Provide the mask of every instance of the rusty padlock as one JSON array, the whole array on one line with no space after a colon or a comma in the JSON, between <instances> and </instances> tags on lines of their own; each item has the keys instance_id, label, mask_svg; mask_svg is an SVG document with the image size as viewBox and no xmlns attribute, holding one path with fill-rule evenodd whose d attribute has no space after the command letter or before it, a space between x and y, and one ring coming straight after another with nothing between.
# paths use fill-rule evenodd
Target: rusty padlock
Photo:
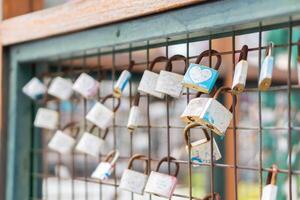
<instances>
[{"instance_id":1,"label":"rusty padlock","mask_svg":"<svg viewBox=\"0 0 300 200\"><path fill-rule=\"evenodd\" d=\"M48 90L48 94L49 94L61 100L67 100L72 96L73 92L72 88L73 84L71 80L69 79L63 78L58 76L51 80L51 83Z\"/></svg>"},{"instance_id":2,"label":"rusty padlock","mask_svg":"<svg viewBox=\"0 0 300 200\"><path fill-rule=\"evenodd\" d=\"M234 94L237 94L243 92L244 88L245 88L247 76L248 70L248 63L247 59L248 53L248 47L247 45L243 45L239 58L239 62L236 64L234 74L232 86L231 88Z\"/></svg>"},{"instance_id":3,"label":"rusty padlock","mask_svg":"<svg viewBox=\"0 0 300 200\"><path fill-rule=\"evenodd\" d=\"M266 186L264 187L262 192L262 196L261 200L275 200L277 199L277 195L278 187L276 185L278 169L277 165L273 164L272 167L272 171L269 171L266 183Z\"/></svg>"},{"instance_id":4,"label":"rusty padlock","mask_svg":"<svg viewBox=\"0 0 300 200\"><path fill-rule=\"evenodd\" d=\"M99 82L89 75L85 73L81 73L74 83L72 89L82 95L84 98L89 99L94 97L97 95L99 88L100 85Z\"/></svg>"},{"instance_id":5,"label":"rusty padlock","mask_svg":"<svg viewBox=\"0 0 300 200\"><path fill-rule=\"evenodd\" d=\"M219 74L218 70L221 64L222 60L221 55L215 50L207 50L203 52L197 57L197 58L196 62L189 65L188 69L185 74L182 82L183 86L201 92L206 93L210 93L214 86L219 75ZM214 67L214 68L199 64L201 61L205 56L215 56L217 57L217 61Z\"/></svg>"},{"instance_id":6,"label":"rusty padlock","mask_svg":"<svg viewBox=\"0 0 300 200\"><path fill-rule=\"evenodd\" d=\"M167 62L168 60L166 57L162 56L161 56L154 59L151 64L149 70L145 70L143 74L142 78L139 84L138 89L139 92L149 94L156 97L161 99L164 98L164 94L156 91L155 88L156 88L157 80L159 76L157 73L153 72L154 66L159 62Z\"/></svg>"},{"instance_id":7,"label":"rusty padlock","mask_svg":"<svg viewBox=\"0 0 300 200\"><path fill-rule=\"evenodd\" d=\"M75 122L71 122L61 129L63 130L57 130L53 137L51 139L49 143L48 142L48 147L53 150L58 152L61 154L66 154L71 152L76 143L76 139L79 133L80 129L76 124ZM67 129L71 129L74 128L76 129L75 134L71 133L72 134L68 134L66 131Z\"/></svg>"},{"instance_id":8,"label":"rusty padlock","mask_svg":"<svg viewBox=\"0 0 300 200\"><path fill-rule=\"evenodd\" d=\"M90 130L86 132L84 132L76 146L75 149L77 151L90 155L98 158L100 153L101 153L102 148L105 143L105 138L109 130L108 127L105 131L105 132L101 138L93 134L92 133L97 126L93 125Z\"/></svg>"},{"instance_id":9,"label":"rusty padlock","mask_svg":"<svg viewBox=\"0 0 300 200\"><path fill-rule=\"evenodd\" d=\"M136 129L138 125L139 119L141 115L139 106L140 94L138 91L134 98L134 102L132 107L131 107L128 120L127 127L131 134L135 129Z\"/></svg>"},{"instance_id":10,"label":"rusty padlock","mask_svg":"<svg viewBox=\"0 0 300 200\"><path fill-rule=\"evenodd\" d=\"M261 91L265 91L270 87L272 80L272 76L274 64L274 58L272 54L274 46L274 45L271 41L266 51L266 57L265 57L261 68L259 80L258 87Z\"/></svg>"},{"instance_id":11,"label":"rusty padlock","mask_svg":"<svg viewBox=\"0 0 300 200\"><path fill-rule=\"evenodd\" d=\"M39 108L36 115L34 122L34 126L39 128L43 128L53 130L57 128L59 119L59 113L56 111L50 109L44 108Z\"/></svg>"},{"instance_id":12,"label":"rusty padlock","mask_svg":"<svg viewBox=\"0 0 300 200\"><path fill-rule=\"evenodd\" d=\"M119 157L119 152L118 150L114 150L110 152L109 152L102 163L101 161L100 163L94 171L91 176L92 178L102 180L107 180L111 175L115 168L115 164L117 161Z\"/></svg>"},{"instance_id":13,"label":"rusty padlock","mask_svg":"<svg viewBox=\"0 0 300 200\"><path fill-rule=\"evenodd\" d=\"M186 71L186 66L187 62L186 58L182 55L174 55L168 60L166 70L161 70L157 80L156 86L155 90L161 93L166 94L175 98L179 98L181 94L183 86L182 85L183 75L172 72L172 61L180 61L178 60L184 61L185 64L184 71Z\"/></svg>"},{"instance_id":14,"label":"rusty padlock","mask_svg":"<svg viewBox=\"0 0 300 200\"><path fill-rule=\"evenodd\" d=\"M176 170L174 175L170 175L162 173L159 172L161 164L164 162L173 161L171 160L176 160L175 158L171 157L163 157L159 162L157 166L156 171L152 171L149 176L145 189L145 192L170 199L174 192L177 182L177 177L179 170L179 165L177 162L175 163L176 167Z\"/></svg>"},{"instance_id":15,"label":"rusty padlock","mask_svg":"<svg viewBox=\"0 0 300 200\"><path fill-rule=\"evenodd\" d=\"M228 91L232 90L228 87L224 86L218 89L215 94L213 98L203 97L195 98L190 101L180 118L187 124L191 122L197 122L211 130L217 134L223 136L225 133L231 121L233 115L231 114L232 107L228 110L226 107L216 100L219 94L223 91ZM234 94L232 98L237 98Z\"/></svg>"},{"instance_id":16,"label":"rusty padlock","mask_svg":"<svg viewBox=\"0 0 300 200\"><path fill-rule=\"evenodd\" d=\"M111 125L114 115L114 114L118 109L120 105L121 101L120 98L117 98L117 105L111 110L104 105L104 104L109 98L113 98L115 97L111 94L106 96L105 96L101 102L97 102L91 109L86 116L86 119L92 123L96 125L103 130L107 128Z\"/></svg>"},{"instance_id":17,"label":"rusty padlock","mask_svg":"<svg viewBox=\"0 0 300 200\"><path fill-rule=\"evenodd\" d=\"M124 170L120 183L120 189L124 190L138 194L143 195L145 187L147 182L148 176L148 161L146 156L138 154L136 154L130 158L127 169ZM138 160L136 159L142 159L144 160L146 165L145 166L144 173L139 172L134 170L132 170L133 162L134 160Z\"/></svg>"},{"instance_id":18,"label":"rusty padlock","mask_svg":"<svg viewBox=\"0 0 300 200\"><path fill-rule=\"evenodd\" d=\"M186 145L186 149L188 152L190 148L191 154L191 158L190 158L192 162L197 163L193 166L200 166L196 164L207 164L211 163L211 139L206 129L202 129L204 133L205 137L205 138L202 139L194 142L189 143L189 134L190 129L195 127L202 126L200 123L194 122L187 125L184 130L184 137ZM218 146L216 142L213 137L213 160L216 161L222 158L222 156L219 150Z\"/></svg>"},{"instance_id":19,"label":"rusty padlock","mask_svg":"<svg viewBox=\"0 0 300 200\"><path fill-rule=\"evenodd\" d=\"M22 88L22 92L28 96L33 100L39 100L43 98L47 91L47 88L45 84L36 77L34 77Z\"/></svg>"},{"instance_id":20,"label":"rusty padlock","mask_svg":"<svg viewBox=\"0 0 300 200\"><path fill-rule=\"evenodd\" d=\"M135 63L134 61L130 61L130 62L129 66L127 70L123 70L116 83L114 86L114 90L113 93L114 97L119 98L120 98L126 86L127 86L132 75L131 76L131 71Z\"/></svg>"}]
</instances>

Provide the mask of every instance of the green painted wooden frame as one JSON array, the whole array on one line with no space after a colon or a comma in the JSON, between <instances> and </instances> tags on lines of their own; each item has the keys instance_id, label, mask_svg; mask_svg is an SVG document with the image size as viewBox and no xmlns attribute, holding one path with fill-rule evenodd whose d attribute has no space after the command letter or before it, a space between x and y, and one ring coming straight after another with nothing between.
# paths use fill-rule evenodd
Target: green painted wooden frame
<instances>
[{"instance_id":1,"label":"green painted wooden frame","mask_svg":"<svg viewBox=\"0 0 300 200\"><path fill-rule=\"evenodd\" d=\"M193 32L201 33L197 37L220 37L231 34L235 30L237 34L255 31L258 29L259 22L261 21L265 30L277 27L284 27L288 21L290 16L293 16L293 21L297 21L300 8L300 0L224 0L222 1L214 1L173 11L109 25L69 34L25 43L12 46L5 49L6 60L8 58L9 69L6 75L10 78L8 83L9 92L9 96L6 102L9 102L8 112L7 169L6 200L24 200L29 198L30 190L30 169L32 168L30 160L30 148L32 144L31 136L32 128L31 122L33 118L31 102L21 93L21 88L32 75L32 69L29 64L34 62L40 64L44 60L54 56L77 52L88 49L99 48L132 43L137 47L141 47L145 45L145 41L163 37L172 37L177 35L191 33L190 36L193 37Z\"/></svg>"}]
</instances>

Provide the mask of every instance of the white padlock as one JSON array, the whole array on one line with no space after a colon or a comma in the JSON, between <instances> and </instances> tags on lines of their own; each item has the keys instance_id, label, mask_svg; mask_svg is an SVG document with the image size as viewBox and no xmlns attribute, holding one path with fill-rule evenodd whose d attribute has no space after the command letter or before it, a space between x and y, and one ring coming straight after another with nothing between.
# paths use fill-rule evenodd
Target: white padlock
<instances>
[{"instance_id":1,"label":"white padlock","mask_svg":"<svg viewBox=\"0 0 300 200\"><path fill-rule=\"evenodd\" d=\"M61 77L55 77L51 82L51 83L48 90L48 94L49 94L59 99L64 100L68 100L71 96L73 93L72 87L73 85L71 80L70 79L66 79Z\"/></svg>"},{"instance_id":2,"label":"white padlock","mask_svg":"<svg viewBox=\"0 0 300 200\"><path fill-rule=\"evenodd\" d=\"M157 64L159 62L167 62L168 60L166 57L162 56L161 56L154 59L151 64L149 70L145 70L143 74L142 78L139 84L138 89L139 92L149 94L156 97L161 99L164 98L164 94L156 91L155 88L156 88L157 80L159 76L158 74L152 71L156 63Z\"/></svg>"},{"instance_id":3,"label":"white padlock","mask_svg":"<svg viewBox=\"0 0 300 200\"><path fill-rule=\"evenodd\" d=\"M79 133L80 129L74 122L72 122L68 124L61 130L57 130L53 137L51 139L49 143L48 142L48 147L53 150L56 151L61 154L66 154L71 153L76 143L76 139ZM73 133L69 134L65 131L68 129L72 129L70 128L75 128L75 134Z\"/></svg>"},{"instance_id":4,"label":"white padlock","mask_svg":"<svg viewBox=\"0 0 300 200\"><path fill-rule=\"evenodd\" d=\"M108 129L106 129L104 134L101 138L93 134L92 133L96 126L93 126L88 132L84 132L76 146L75 149L77 151L90 155L98 158L104 144L105 144L105 140L104 140L108 132Z\"/></svg>"},{"instance_id":5,"label":"white padlock","mask_svg":"<svg viewBox=\"0 0 300 200\"><path fill-rule=\"evenodd\" d=\"M138 194L143 195L145 187L147 182L148 176L148 162L147 157L143 155L138 154L133 156L132 156L129 161L127 169L124 170L120 183L119 188L120 186L120 189L124 190ZM139 172L134 170L132 170L133 161L138 159L142 159L144 160L146 165L145 168L144 173Z\"/></svg>"},{"instance_id":6,"label":"white padlock","mask_svg":"<svg viewBox=\"0 0 300 200\"><path fill-rule=\"evenodd\" d=\"M211 162L211 140L209 135L206 129L202 129L204 133L205 137L205 138L202 139L195 142L193 142L189 143L189 133L190 129L195 127L202 126L200 123L194 122L187 125L184 130L184 136L186 145L187 153L190 149L191 154L191 158L190 158L193 163L195 163L194 166L200 166L197 164L210 164ZM222 158L222 157L217 144L214 138L213 139L213 161L216 161Z\"/></svg>"},{"instance_id":7,"label":"white padlock","mask_svg":"<svg viewBox=\"0 0 300 200\"><path fill-rule=\"evenodd\" d=\"M267 179L266 185L263 189L262 194L262 196L261 200L275 200L277 199L277 195L278 187L276 186L276 182L278 170L278 168L274 163L272 166L272 171L269 171Z\"/></svg>"},{"instance_id":8,"label":"white padlock","mask_svg":"<svg viewBox=\"0 0 300 200\"><path fill-rule=\"evenodd\" d=\"M97 179L103 181L101 180L106 180L110 177L113 172L115 168L115 164L117 161L119 157L119 152L118 150L114 150L110 152L109 152L105 158L103 162L100 163L94 171L91 176L92 178Z\"/></svg>"},{"instance_id":9,"label":"white padlock","mask_svg":"<svg viewBox=\"0 0 300 200\"><path fill-rule=\"evenodd\" d=\"M76 80L72 87L74 91L75 91L82 95L84 98L89 99L94 97L97 95L99 88L99 82L89 75L85 73L82 73Z\"/></svg>"},{"instance_id":10,"label":"white padlock","mask_svg":"<svg viewBox=\"0 0 300 200\"><path fill-rule=\"evenodd\" d=\"M120 98L121 97L123 92L125 88L128 84L131 77L132 76L130 71L131 71L135 63L134 61L131 61L129 65L128 70L126 70L122 71L122 72L117 81L115 85L114 86L114 90L113 94L116 98Z\"/></svg>"},{"instance_id":11,"label":"white padlock","mask_svg":"<svg viewBox=\"0 0 300 200\"><path fill-rule=\"evenodd\" d=\"M228 87L224 86L218 89L213 98L201 97L192 99L189 103L184 111L181 116L181 119L187 124L193 122L197 122L204 126L208 128L217 134L223 136L225 133L230 123L233 116L231 112L232 108L229 110L224 106L216 100L219 94L223 91L228 91L232 90ZM237 98L234 94L232 98Z\"/></svg>"},{"instance_id":12,"label":"white padlock","mask_svg":"<svg viewBox=\"0 0 300 200\"><path fill-rule=\"evenodd\" d=\"M272 53L274 45L271 41L266 51L266 56L264 60L261 68L259 80L258 87L261 91L265 91L270 87L272 80L272 76L274 64L274 56L273 58Z\"/></svg>"},{"instance_id":13,"label":"white padlock","mask_svg":"<svg viewBox=\"0 0 300 200\"><path fill-rule=\"evenodd\" d=\"M244 88L245 88L247 76L248 70L248 63L247 59L248 51L248 46L246 45L244 45L241 50L241 52L239 58L239 62L236 64L234 74L233 81L231 89L232 89L234 94L237 94L243 92Z\"/></svg>"},{"instance_id":14,"label":"white padlock","mask_svg":"<svg viewBox=\"0 0 300 200\"><path fill-rule=\"evenodd\" d=\"M43 128L53 130L57 128L59 119L59 113L56 111L50 109L44 108L39 108L36 115L34 122L34 126L39 128Z\"/></svg>"},{"instance_id":15,"label":"white padlock","mask_svg":"<svg viewBox=\"0 0 300 200\"><path fill-rule=\"evenodd\" d=\"M112 94L111 95L107 95L101 102L97 102L91 109L86 116L86 119L92 123L96 125L103 130L107 128L111 125L113 120L114 114L118 109L120 105L120 98L117 98L117 104L113 110L111 110L104 105L105 102L110 98L114 98Z\"/></svg>"},{"instance_id":16,"label":"white padlock","mask_svg":"<svg viewBox=\"0 0 300 200\"><path fill-rule=\"evenodd\" d=\"M38 78L34 77L22 88L23 93L30 97L30 98L34 100L38 100L42 99L45 95L47 91L47 89L46 85L41 82Z\"/></svg>"},{"instance_id":17,"label":"white padlock","mask_svg":"<svg viewBox=\"0 0 300 200\"><path fill-rule=\"evenodd\" d=\"M127 127L131 134L137 127L139 122L139 120L140 116L141 118L141 114L139 106L140 94L138 91L134 98L134 102L132 107L131 107L128 120Z\"/></svg>"},{"instance_id":18,"label":"white padlock","mask_svg":"<svg viewBox=\"0 0 300 200\"><path fill-rule=\"evenodd\" d=\"M174 176L162 173L159 172L160 167L163 162L167 162L169 161L176 160L175 158L171 157L165 157L159 161L156 171L152 171L149 176L145 189L145 192L170 199L172 196L174 192L177 182L177 177L179 170L179 165L177 162L175 163L176 167L176 170Z\"/></svg>"},{"instance_id":19,"label":"white padlock","mask_svg":"<svg viewBox=\"0 0 300 200\"><path fill-rule=\"evenodd\" d=\"M167 65L166 70L161 70L157 80L156 86L155 90L161 93L162 93L166 94L175 98L179 98L181 94L182 90L183 87L182 82L184 76L183 75L172 72L172 61L177 61L181 60L184 61L184 71L186 71L186 59L184 56L180 55L173 55L168 61Z\"/></svg>"}]
</instances>

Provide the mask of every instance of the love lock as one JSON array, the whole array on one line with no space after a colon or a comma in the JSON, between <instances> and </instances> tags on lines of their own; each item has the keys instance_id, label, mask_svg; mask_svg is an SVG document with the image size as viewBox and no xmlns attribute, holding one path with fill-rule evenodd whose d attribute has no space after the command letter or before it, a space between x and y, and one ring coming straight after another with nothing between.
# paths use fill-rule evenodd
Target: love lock
<instances>
[{"instance_id":1,"label":"love lock","mask_svg":"<svg viewBox=\"0 0 300 200\"><path fill-rule=\"evenodd\" d=\"M114 170L115 168L115 164L119 157L119 152L118 150L114 150L110 152L109 152L105 158L104 161L99 164L92 174L91 177L96 179L103 180L107 180L110 176Z\"/></svg>"},{"instance_id":2,"label":"love lock","mask_svg":"<svg viewBox=\"0 0 300 200\"><path fill-rule=\"evenodd\" d=\"M274 57L272 56L272 52L274 45L271 41L266 51L266 56L264 60L261 68L259 80L259 84L258 86L261 91L266 91L270 86L272 81L272 77L274 62Z\"/></svg>"},{"instance_id":3,"label":"love lock","mask_svg":"<svg viewBox=\"0 0 300 200\"><path fill-rule=\"evenodd\" d=\"M105 131L104 135L100 138L91 133L93 132L93 131L96 127L97 126L92 126L90 130L88 132L84 132L76 146L75 149L77 151L90 155L98 158L101 151L102 146L105 144L105 139L108 132L108 127Z\"/></svg>"},{"instance_id":4,"label":"love lock","mask_svg":"<svg viewBox=\"0 0 300 200\"><path fill-rule=\"evenodd\" d=\"M75 122L72 122L68 124L61 130L57 130L55 134L52 138L48 144L48 147L53 150L59 152L60 154L64 154L69 153L71 152L73 148L76 143L76 137L78 136L80 129L76 124ZM76 130L75 134L73 134L69 135L66 131L68 129L72 129L70 128L75 128Z\"/></svg>"},{"instance_id":5,"label":"love lock","mask_svg":"<svg viewBox=\"0 0 300 200\"><path fill-rule=\"evenodd\" d=\"M141 80L138 87L138 91L144 93L149 94L156 97L161 99L164 98L164 94L156 91L155 89L159 75L157 73L153 72L154 66L159 62L167 62L168 60L166 57L162 56L161 56L154 59L151 64L149 70L145 70L144 72Z\"/></svg>"},{"instance_id":6,"label":"love lock","mask_svg":"<svg viewBox=\"0 0 300 200\"><path fill-rule=\"evenodd\" d=\"M169 95L175 98L179 98L181 94L182 90L182 85L183 75L172 72L172 61L177 61L181 60L184 61L185 65L184 71L186 71L187 60L184 56L180 55L174 55L168 60L166 70L161 70L157 80L156 86L155 90L158 92Z\"/></svg>"},{"instance_id":7,"label":"love lock","mask_svg":"<svg viewBox=\"0 0 300 200\"><path fill-rule=\"evenodd\" d=\"M45 84L40 81L37 77L33 77L22 89L22 92L28 96L33 100L38 100L42 99L45 94L46 94L47 90L47 88Z\"/></svg>"},{"instance_id":8,"label":"love lock","mask_svg":"<svg viewBox=\"0 0 300 200\"><path fill-rule=\"evenodd\" d=\"M156 169L156 171L152 171L149 177L145 188L145 192L170 199L173 194L174 191L177 183L177 177L179 170L179 164L175 162L176 168L176 170L174 175L173 176L171 175L165 174L158 172L162 163L165 162L171 161L176 159L172 157L164 157L164 158L160 160Z\"/></svg>"},{"instance_id":9,"label":"love lock","mask_svg":"<svg viewBox=\"0 0 300 200\"><path fill-rule=\"evenodd\" d=\"M201 97L192 99L187 106L180 118L186 123L197 122L203 126L208 128L217 134L223 136L225 133L231 121L233 115L231 114L232 106L229 110L224 106L216 100L221 91L227 91L232 90L228 87L224 86L218 89L213 98ZM232 98L236 98L235 94Z\"/></svg>"},{"instance_id":10,"label":"love lock","mask_svg":"<svg viewBox=\"0 0 300 200\"><path fill-rule=\"evenodd\" d=\"M210 93L214 86L219 75L219 74L218 70L221 64L222 59L218 52L215 50L207 50L203 52L197 57L197 58L195 63L191 63L188 68L187 72L185 73L184 78L181 84L185 87L196 90L200 92L206 93ZM215 56L217 57L217 61L213 69L207 66L199 64L201 61L205 56Z\"/></svg>"},{"instance_id":11,"label":"love lock","mask_svg":"<svg viewBox=\"0 0 300 200\"><path fill-rule=\"evenodd\" d=\"M148 176L148 162L147 157L143 155L138 154L133 156L130 158L127 169L124 170L120 183L120 189L124 190L138 194L143 195L145 187L147 182ZM144 160L146 164L145 168L144 173L138 172L134 170L132 170L133 161L138 159L142 159Z\"/></svg>"},{"instance_id":12,"label":"love lock","mask_svg":"<svg viewBox=\"0 0 300 200\"><path fill-rule=\"evenodd\" d=\"M86 119L92 123L96 125L103 130L107 128L111 125L114 115L114 114L118 109L120 105L121 101L120 98L117 98L118 103L117 104L114 108L115 109L111 110L104 105L107 99L111 98L115 98L114 97L111 93L110 95L105 96L103 100L101 102L97 102L91 109L86 116Z\"/></svg>"},{"instance_id":13,"label":"love lock","mask_svg":"<svg viewBox=\"0 0 300 200\"><path fill-rule=\"evenodd\" d=\"M70 79L66 79L61 77L56 77L53 79L52 80L48 90L48 94L49 94L61 100L67 100L72 96L73 92L72 88L73 84L71 80Z\"/></svg>"},{"instance_id":14,"label":"love lock","mask_svg":"<svg viewBox=\"0 0 300 200\"><path fill-rule=\"evenodd\" d=\"M34 122L34 126L36 127L48 129L53 130L57 128L59 119L59 113L56 111L50 109L44 108L39 108L36 115Z\"/></svg>"},{"instance_id":15,"label":"love lock","mask_svg":"<svg viewBox=\"0 0 300 200\"><path fill-rule=\"evenodd\" d=\"M207 131L208 130L202 129L204 133L205 137L205 138L189 144L189 133L190 129L195 127L202 126L200 123L194 122L187 125L184 130L184 137L186 145L186 149L188 153L190 148L191 156L191 158L190 158L192 162L197 163L193 166L200 166L196 164L207 164L211 163L211 142L210 137ZM221 159L222 157L218 147L213 137L213 160L215 161Z\"/></svg>"},{"instance_id":16,"label":"love lock","mask_svg":"<svg viewBox=\"0 0 300 200\"><path fill-rule=\"evenodd\" d=\"M272 171L269 171L266 183L266 185L263 189L262 196L261 200L275 200L277 199L277 195L278 187L276 185L278 169L277 165L273 164L272 167Z\"/></svg>"},{"instance_id":17,"label":"love lock","mask_svg":"<svg viewBox=\"0 0 300 200\"><path fill-rule=\"evenodd\" d=\"M234 94L237 94L243 92L244 88L245 88L247 76L248 68L248 63L247 59L248 51L248 46L246 45L244 45L241 50L241 52L239 58L239 62L236 64L235 69L233 80L232 89Z\"/></svg>"},{"instance_id":18,"label":"love lock","mask_svg":"<svg viewBox=\"0 0 300 200\"><path fill-rule=\"evenodd\" d=\"M85 73L80 73L82 74L78 77L73 85L72 89L80 94L85 98L88 99L92 98L96 96L98 92L100 84L99 82L89 75Z\"/></svg>"},{"instance_id":19,"label":"love lock","mask_svg":"<svg viewBox=\"0 0 300 200\"><path fill-rule=\"evenodd\" d=\"M138 125L139 119L141 116L140 110L139 106L140 94L138 91L137 94L135 96L133 105L130 110L127 126L127 127L131 134L135 129L136 129Z\"/></svg>"},{"instance_id":20,"label":"love lock","mask_svg":"<svg viewBox=\"0 0 300 200\"><path fill-rule=\"evenodd\" d=\"M128 69L129 70L123 70L116 83L114 87L114 89L113 93L114 97L119 98L121 97L122 93L127 85L128 85L129 81L131 77L131 71L135 63L134 61L130 61L130 63Z\"/></svg>"}]
</instances>

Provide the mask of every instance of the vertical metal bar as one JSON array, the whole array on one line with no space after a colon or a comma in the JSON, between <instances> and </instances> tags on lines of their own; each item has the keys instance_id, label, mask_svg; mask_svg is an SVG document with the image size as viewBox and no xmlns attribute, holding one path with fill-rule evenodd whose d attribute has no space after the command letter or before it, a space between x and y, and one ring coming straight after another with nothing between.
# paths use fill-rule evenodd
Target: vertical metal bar
<instances>
[{"instance_id":1,"label":"vertical metal bar","mask_svg":"<svg viewBox=\"0 0 300 200\"><path fill-rule=\"evenodd\" d=\"M115 47L113 47L112 54L112 90L113 88L114 82L115 82L116 60L115 55L116 57L115 52ZM116 121L114 116L113 123L113 148L115 149L117 148L117 144L116 127ZM114 196L115 194L115 199L117 199L117 179L116 174L117 166L117 162L115 163L114 178L114 184L115 192ZM115 98L113 98L113 107L115 104Z\"/></svg>"},{"instance_id":2,"label":"vertical metal bar","mask_svg":"<svg viewBox=\"0 0 300 200\"><path fill-rule=\"evenodd\" d=\"M168 173L170 174L171 169L170 166L170 119L169 102L169 96L167 95L165 95L166 101L165 99L166 103L166 107L167 127L167 148L168 164ZM168 53L169 55L169 48L168 50L169 46L169 38L166 38L166 53L165 51L167 59L169 57Z\"/></svg>"}]
</instances>

